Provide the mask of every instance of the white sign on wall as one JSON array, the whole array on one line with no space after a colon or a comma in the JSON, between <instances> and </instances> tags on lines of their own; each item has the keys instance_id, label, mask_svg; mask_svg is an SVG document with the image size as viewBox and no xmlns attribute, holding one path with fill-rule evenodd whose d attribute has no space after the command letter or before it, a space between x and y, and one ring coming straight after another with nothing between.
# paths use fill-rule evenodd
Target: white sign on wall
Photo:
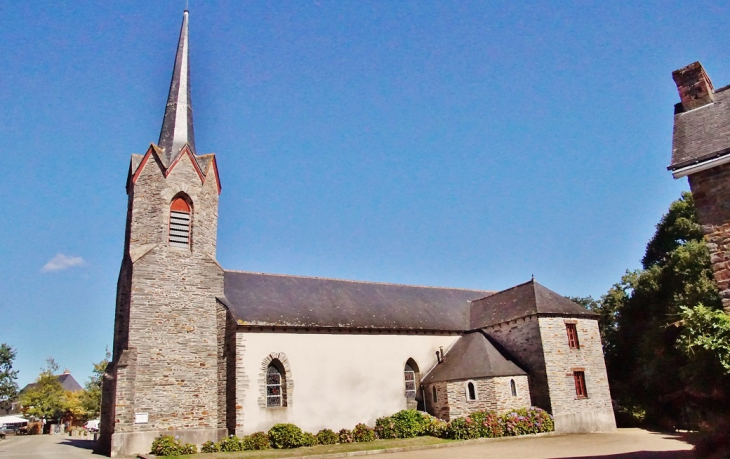
<instances>
[{"instance_id":1,"label":"white sign on wall","mask_svg":"<svg viewBox=\"0 0 730 459\"><path fill-rule=\"evenodd\" d=\"M138 424L148 423L148 413L135 413L135 423Z\"/></svg>"}]
</instances>

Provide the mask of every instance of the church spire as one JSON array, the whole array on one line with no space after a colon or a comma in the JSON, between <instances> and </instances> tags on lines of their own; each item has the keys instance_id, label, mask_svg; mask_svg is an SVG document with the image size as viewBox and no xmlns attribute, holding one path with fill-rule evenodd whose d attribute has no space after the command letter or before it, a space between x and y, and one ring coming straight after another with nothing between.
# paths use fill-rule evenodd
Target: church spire
<instances>
[{"instance_id":1,"label":"church spire","mask_svg":"<svg viewBox=\"0 0 730 459\"><path fill-rule=\"evenodd\" d=\"M172 162L186 142L195 155L195 150L192 109L190 91L189 49L188 32L188 11L184 10L182 23L168 98L158 145L164 150L164 157L169 165Z\"/></svg>"}]
</instances>

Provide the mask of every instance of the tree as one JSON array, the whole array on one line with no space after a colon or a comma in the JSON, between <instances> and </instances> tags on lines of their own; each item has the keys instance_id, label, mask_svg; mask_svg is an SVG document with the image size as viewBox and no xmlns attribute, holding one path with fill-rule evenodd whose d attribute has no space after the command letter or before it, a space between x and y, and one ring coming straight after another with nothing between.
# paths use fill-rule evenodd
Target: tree
<instances>
[{"instance_id":1,"label":"tree","mask_svg":"<svg viewBox=\"0 0 730 459\"><path fill-rule=\"evenodd\" d=\"M16 381L18 372L13 370L13 362L16 356L16 351L10 346L4 343L0 344L0 407L6 408L7 405L16 397L18 388Z\"/></svg>"},{"instance_id":2,"label":"tree","mask_svg":"<svg viewBox=\"0 0 730 459\"><path fill-rule=\"evenodd\" d=\"M52 357L48 357L46 368L42 370L34 385L22 391L19 401L22 406L23 412L27 415L43 419L51 419L60 417L66 411L67 405L66 393L56 375L59 369L58 365Z\"/></svg>"},{"instance_id":3,"label":"tree","mask_svg":"<svg viewBox=\"0 0 730 459\"><path fill-rule=\"evenodd\" d=\"M85 413L88 418L95 418L100 415L101 407L101 401L103 377L111 355L107 349L105 357L99 362L93 364L93 373L85 384L85 389L80 398L80 403Z\"/></svg>"}]
</instances>

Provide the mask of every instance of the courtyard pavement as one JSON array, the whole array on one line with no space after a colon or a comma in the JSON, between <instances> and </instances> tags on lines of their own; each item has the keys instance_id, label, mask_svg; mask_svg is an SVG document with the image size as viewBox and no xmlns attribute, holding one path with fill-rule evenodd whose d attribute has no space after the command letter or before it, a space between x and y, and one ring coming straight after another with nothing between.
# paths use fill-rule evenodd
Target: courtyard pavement
<instances>
[{"instance_id":1,"label":"courtyard pavement","mask_svg":"<svg viewBox=\"0 0 730 459\"><path fill-rule=\"evenodd\" d=\"M386 459L439 459L443 458L480 459L498 458L517 459L595 458L616 459L694 459L690 445L679 435L656 433L638 429L620 429L616 432L589 434L516 438L435 449L393 453L377 456ZM10 437L5 440L0 440L0 458L35 459L84 459L101 458L92 454L93 441L54 435ZM297 456L297 450L292 450L292 456Z\"/></svg>"}]
</instances>

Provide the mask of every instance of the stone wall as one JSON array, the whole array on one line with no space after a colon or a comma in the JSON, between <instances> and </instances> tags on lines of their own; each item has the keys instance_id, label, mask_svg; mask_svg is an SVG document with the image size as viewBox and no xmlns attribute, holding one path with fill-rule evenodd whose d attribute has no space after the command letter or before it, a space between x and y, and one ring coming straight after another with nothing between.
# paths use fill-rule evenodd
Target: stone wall
<instances>
[{"instance_id":1,"label":"stone wall","mask_svg":"<svg viewBox=\"0 0 730 459\"><path fill-rule=\"evenodd\" d=\"M425 395L426 411L430 414L438 418L446 421L450 420L450 416L448 398L448 390L446 382L436 382L438 383L431 384L425 387ZM434 400L433 391L435 387L436 397Z\"/></svg>"},{"instance_id":2,"label":"stone wall","mask_svg":"<svg viewBox=\"0 0 730 459\"><path fill-rule=\"evenodd\" d=\"M547 411L552 412L551 404L542 346L542 340L537 317L532 316L491 326L482 330L502 347L514 360L519 366L529 374L529 389L531 396L531 404Z\"/></svg>"},{"instance_id":3,"label":"stone wall","mask_svg":"<svg viewBox=\"0 0 730 459\"><path fill-rule=\"evenodd\" d=\"M692 191L700 222L710 254L714 277L720 291L724 309L730 314L730 163L719 166L689 175L689 183Z\"/></svg>"},{"instance_id":4,"label":"stone wall","mask_svg":"<svg viewBox=\"0 0 730 459\"><path fill-rule=\"evenodd\" d=\"M446 383L447 403L449 412L448 417L443 419L448 420L466 416L472 412L485 410L502 412L520 408L527 408L531 405L529 384L527 376L500 377L450 382ZM467 394L467 385L470 381L475 387L476 400L469 400ZM517 396L512 397L510 383L511 379L515 381Z\"/></svg>"},{"instance_id":5,"label":"stone wall","mask_svg":"<svg viewBox=\"0 0 730 459\"><path fill-rule=\"evenodd\" d=\"M568 432L606 431L616 429L597 320L556 317L539 317L538 321L540 329L553 416L556 424L556 431ZM584 371L588 397L577 397L573 371ZM580 347L576 349L569 348L566 326L568 322L576 325Z\"/></svg>"}]
</instances>

